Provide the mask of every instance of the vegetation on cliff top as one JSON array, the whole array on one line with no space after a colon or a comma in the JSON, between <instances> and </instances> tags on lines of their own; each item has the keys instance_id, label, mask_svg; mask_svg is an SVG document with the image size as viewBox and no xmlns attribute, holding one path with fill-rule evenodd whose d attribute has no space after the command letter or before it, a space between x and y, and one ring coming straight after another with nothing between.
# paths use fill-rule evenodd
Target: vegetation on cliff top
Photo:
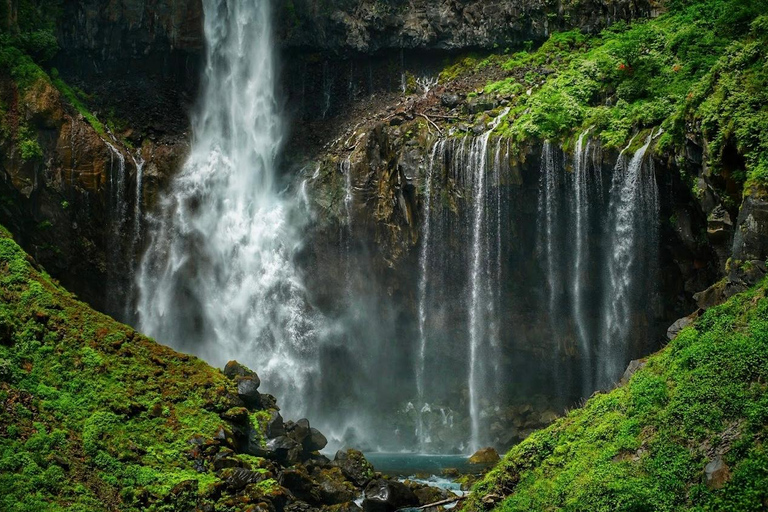
<instances>
[{"instance_id":1,"label":"vegetation on cliff top","mask_svg":"<svg viewBox=\"0 0 768 512\"><path fill-rule=\"evenodd\" d=\"M733 170L737 181L744 182L748 177L768 182L768 54L768 2L764 0L745 2L738 0L671 0L663 3L668 12L655 19L630 23L618 22L597 36L591 36L575 31L554 34L537 50L465 59L443 71L442 80L449 80L463 73L489 66L499 66L508 77L488 84L480 93L501 97L512 106L509 117L497 130L519 143L534 139L567 139L592 126L607 147L623 147L635 131L661 127L666 131L658 143L661 149L680 147L691 133L700 133L709 144L710 163L717 172L728 164L726 156L730 146L746 159L745 165Z\"/></svg>"},{"instance_id":2,"label":"vegetation on cliff top","mask_svg":"<svg viewBox=\"0 0 768 512\"><path fill-rule=\"evenodd\" d=\"M0 511L171 510L182 510L216 493L216 510L234 510L223 505L220 473L214 473L194 455L196 449L210 448L213 438L229 430L222 418L232 414L230 400L237 393L233 382L204 362L168 349L84 305L36 267L4 229L0 228ZM266 461L247 455L232 455L239 465L256 469L264 466ZM263 422L263 413L253 413L250 423ZM275 485L274 480L267 479L259 484L264 490ZM190 443L190 439L199 439L199 447Z\"/></svg>"},{"instance_id":3,"label":"vegetation on cliff top","mask_svg":"<svg viewBox=\"0 0 768 512\"><path fill-rule=\"evenodd\" d=\"M705 510L760 511L768 507L768 328L768 281L742 294L707 312L692 325L681 332L664 350L648 358L646 366L635 373L627 386L593 396L582 408L573 411L547 429L535 433L513 449L483 481L476 485L468 509L475 510L494 508L504 512L538 510L641 511Z\"/></svg>"}]
</instances>

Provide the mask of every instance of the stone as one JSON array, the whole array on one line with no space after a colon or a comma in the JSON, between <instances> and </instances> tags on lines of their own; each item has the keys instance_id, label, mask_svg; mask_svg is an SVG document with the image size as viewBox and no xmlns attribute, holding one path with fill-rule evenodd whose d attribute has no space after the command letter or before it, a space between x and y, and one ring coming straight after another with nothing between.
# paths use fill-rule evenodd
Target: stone
<instances>
[{"instance_id":1,"label":"stone","mask_svg":"<svg viewBox=\"0 0 768 512\"><path fill-rule=\"evenodd\" d=\"M353 501L349 501L341 504L326 506L322 507L323 512L360 512L363 510Z\"/></svg>"},{"instance_id":2,"label":"stone","mask_svg":"<svg viewBox=\"0 0 768 512\"><path fill-rule=\"evenodd\" d=\"M441 104L448 108L454 108L459 105L460 101L460 97L456 94L452 93L446 93L441 95Z\"/></svg>"},{"instance_id":3,"label":"stone","mask_svg":"<svg viewBox=\"0 0 768 512\"><path fill-rule=\"evenodd\" d=\"M304 467L298 464L297 466L285 469L278 477L278 481L281 485L289 490L297 499L314 504L319 504L322 502L320 488L312 479Z\"/></svg>"},{"instance_id":4,"label":"stone","mask_svg":"<svg viewBox=\"0 0 768 512\"><path fill-rule=\"evenodd\" d=\"M717 455L705 466L704 470L706 477L707 486L712 489L722 489L731 477L729 466L724 461L721 456Z\"/></svg>"},{"instance_id":5,"label":"stone","mask_svg":"<svg viewBox=\"0 0 768 512\"><path fill-rule=\"evenodd\" d=\"M232 491L239 491L246 488L250 484L256 484L266 479L266 476L262 473L243 468L230 468L221 470L218 476L224 481L227 488Z\"/></svg>"},{"instance_id":6,"label":"stone","mask_svg":"<svg viewBox=\"0 0 768 512\"><path fill-rule=\"evenodd\" d=\"M676 338L679 333L685 328L692 324L695 319L699 316L700 312L696 310L696 312L692 314L677 320L667 329L667 337L670 341Z\"/></svg>"},{"instance_id":7,"label":"stone","mask_svg":"<svg viewBox=\"0 0 768 512\"><path fill-rule=\"evenodd\" d=\"M499 461L500 459L499 455L495 449L491 447L485 447L487 448L482 448L473 454L469 459L469 464L493 464Z\"/></svg>"},{"instance_id":8,"label":"stone","mask_svg":"<svg viewBox=\"0 0 768 512\"><path fill-rule=\"evenodd\" d=\"M543 425L547 425L553 422L558 418L558 414L554 411L549 409L540 414L540 423Z\"/></svg>"},{"instance_id":9,"label":"stone","mask_svg":"<svg viewBox=\"0 0 768 512\"><path fill-rule=\"evenodd\" d=\"M284 464L292 464L300 460L301 450L301 445L294 440L286 436L282 436L272 439L267 442L267 449L271 457Z\"/></svg>"},{"instance_id":10,"label":"stone","mask_svg":"<svg viewBox=\"0 0 768 512\"><path fill-rule=\"evenodd\" d=\"M327 440L325 436L318 430L314 428L310 428L310 432L308 436L303 440L303 446L305 451L310 452L318 451L323 449L327 444Z\"/></svg>"},{"instance_id":11,"label":"stone","mask_svg":"<svg viewBox=\"0 0 768 512\"><path fill-rule=\"evenodd\" d=\"M360 451L352 449L347 450L339 450L331 464L340 469L346 478L353 482L356 486L361 487L365 486L374 476L374 467L368 462Z\"/></svg>"},{"instance_id":12,"label":"stone","mask_svg":"<svg viewBox=\"0 0 768 512\"><path fill-rule=\"evenodd\" d=\"M260 384L258 377L246 376L240 376L235 378L237 385L237 391L238 397L242 399L247 406L259 406L261 403L261 394L257 391Z\"/></svg>"},{"instance_id":13,"label":"stone","mask_svg":"<svg viewBox=\"0 0 768 512\"><path fill-rule=\"evenodd\" d=\"M645 360L632 360L629 364L619 382L620 385L624 385L628 383L632 376L639 370L643 368L647 364Z\"/></svg>"},{"instance_id":14,"label":"stone","mask_svg":"<svg viewBox=\"0 0 768 512\"><path fill-rule=\"evenodd\" d=\"M419 502L415 494L403 483L396 481L381 478L370 481L366 486L364 492L363 509L366 512L393 512L401 508L418 506Z\"/></svg>"},{"instance_id":15,"label":"stone","mask_svg":"<svg viewBox=\"0 0 768 512\"><path fill-rule=\"evenodd\" d=\"M314 481L318 484L320 493L321 499L324 504L340 504L353 501L357 496L357 491L350 481L345 479L344 475L338 467L333 467L317 471L314 475Z\"/></svg>"},{"instance_id":16,"label":"stone","mask_svg":"<svg viewBox=\"0 0 768 512\"><path fill-rule=\"evenodd\" d=\"M285 435L286 431L283 419L279 412L273 411L271 414L270 419L267 423L266 428L266 435L268 439L273 439Z\"/></svg>"},{"instance_id":17,"label":"stone","mask_svg":"<svg viewBox=\"0 0 768 512\"><path fill-rule=\"evenodd\" d=\"M223 373L225 376L233 380L237 377L255 377L257 381L259 380L257 374L253 371L238 362L233 360L228 362L225 366Z\"/></svg>"}]
</instances>

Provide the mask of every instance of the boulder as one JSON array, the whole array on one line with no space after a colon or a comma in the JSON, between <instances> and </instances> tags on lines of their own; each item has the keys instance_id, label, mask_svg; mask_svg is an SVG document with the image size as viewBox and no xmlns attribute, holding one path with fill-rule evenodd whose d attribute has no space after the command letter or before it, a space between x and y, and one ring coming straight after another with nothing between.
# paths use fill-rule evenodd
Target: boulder
<instances>
[{"instance_id":1,"label":"boulder","mask_svg":"<svg viewBox=\"0 0 768 512\"><path fill-rule=\"evenodd\" d=\"M460 99L458 95L453 93L446 93L442 94L440 99L442 105L448 108L454 108L459 105Z\"/></svg>"},{"instance_id":2,"label":"boulder","mask_svg":"<svg viewBox=\"0 0 768 512\"><path fill-rule=\"evenodd\" d=\"M363 510L366 512L393 512L401 508L418 506L419 501L415 494L403 483L382 478L370 481L366 486L364 491Z\"/></svg>"},{"instance_id":3,"label":"boulder","mask_svg":"<svg viewBox=\"0 0 768 512\"><path fill-rule=\"evenodd\" d=\"M260 383L260 380L255 372L242 365L236 361L229 361L226 365L223 371L224 375L229 378L233 380L237 377L253 377L256 381Z\"/></svg>"},{"instance_id":4,"label":"boulder","mask_svg":"<svg viewBox=\"0 0 768 512\"><path fill-rule=\"evenodd\" d=\"M303 466L297 464L297 466L285 469L279 476L278 480L281 485L291 491L294 496L300 500L313 504L319 504L322 502L320 488L312 479Z\"/></svg>"},{"instance_id":5,"label":"boulder","mask_svg":"<svg viewBox=\"0 0 768 512\"><path fill-rule=\"evenodd\" d=\"M257 407L261 406L261 395L258 391L258 389L260 382L259 378L255 376L239 376L235 378L237 386L237 393L239 398L248 406L253 407Z\"/></svg>"},{"instance_id":6,"label":"boulder","mask_svg":"<svg viewBox=\"0 0 768 512\"><path fill-rule=\"evenodd\" d=\"M487 447L479 450L472 455L469 459L469 464L493 464L499 461L500 457L495 449L491 447Z\"/></svg>"},{"instance_id":7,"label":"boulder","mask_svg":"<svg viewBox=\"0 0 768 512\"><path fill-rule=\"evenodd\" d=\"M724 461L721 456L718 455L704 467L704 471L705 473L707 486L712 489L722 489L731 477L729 466Z\"/></svg>"},{"instance_id":8,"label":"boulder","mask_svg":"<svg viewBox=\"0 0 768 512\"><path fill-rule=\"evenodd\" d=\"M279 412L273 411L271 414L270 420L267 422L266 429L266 435L268 439L273 439L285 435L286 431L283 419Z\"/></svg>"},{"instance_id":9,"label":"boulder","mask_svg":"<svg viewBox=\"0 0 768 512\"><path fill-rule=\"evenodd\" d=\"M339 450L336 454L334 459L331 465L339 468L347 479L353 482L356 486L361 487L365 486L374 476L374 467L368 462L360 451L352 449L347 450Z\"/></svg>"},{"instance_id":10,"label":"boulder","mask_svg":"<svg viewBox=\"0 0 768 512\"><path fill-rule=\"evenodd\" d=\"M310 452L318 451L323 449L327 444L327 440L325 436L318 430L312 427L309 434L303 441L303 446L305 451Z\"/></svg>"},{"instance_id":11,"label":"boulder","mask_svg":"<svg viewBox=\"0 0 768 512\"><path fill-rule=\"evenodd\" d=\"M668 328L666 333L667 337L670 341L676 338L679 333L685 328L692 324L695 319L700 315L700 311L697 310L696 312L688 316L681 318L677 320Z\"/></svg>"},{"instance_id":12,"label":"boulder","mask_svg":"<svg viewBox=\"0 0 768 512\"><path fill-rule=\"evenodd\" d=\"M321 499L323 504L340 504L350 502L357 498L357 491L353 485L349 481L345 479L344 475L338 467L327 468L314 473L313 477L319 488Z\"/></svg>"},{"instance_id":13,"label":"boulder","mask_svg":"<svg viewBox=\"0 0 768 512\"><path fill-rule=\"evenodd\" d=\"M311 432L311 428L308 420L304 418L299 420L294 424L286 424L287 435L292 439L298 443L303 444L304 440L309 436Z\"/></svg>"},{"instance_id":14,"label":"boulder","mask_svg":"<svg viewBox=\"0 0 768 512\"><path fill-rule=\"evenodd\" d=\"M631 378L636 372L644 367L647 363L643 360L632 360L629 364L619 382L620 385L624 385L628 383Z\"/></svg>"},{"instance_id":15,"label":"boulder","mask_svg":"<svg viewBox=\"0 0 768 512\"><path fill-rule=\"evenodd\" d=\"M243 468L228 468L220 471L218 475L224 482L227 488L232 492L236 492L246 488L249 484L256 484L265 480L267 476L263 473Z\"/></svg>"},{"instance_id":16,"label":"boulder","mask_svg":"<svg viewBox=\"0 0 768 512\"><path fill-rule=\"evenodd\" d=\"M283 464L288 465L293 464L299 461L301 456L302 446L292 439L286 436L281 436L276 438L272 439L267 442L267 450L272 458Z\"/></svg>"}]
</instances>

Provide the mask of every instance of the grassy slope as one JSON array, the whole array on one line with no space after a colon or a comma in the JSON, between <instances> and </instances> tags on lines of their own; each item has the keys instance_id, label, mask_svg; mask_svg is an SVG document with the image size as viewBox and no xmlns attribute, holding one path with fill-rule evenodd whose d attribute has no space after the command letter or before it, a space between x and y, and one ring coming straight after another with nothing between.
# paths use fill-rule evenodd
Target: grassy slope
<instances>
[{"instance_id":1,"label":"grassy slope","mask_svg":"<svg viewBox=\"0 0 768 512\"><path fill-rule=\"evenodd\" d=\"M537 432L509 452L501 464L476 486L469 510L489 508L481 499L492 494L504 498L497 509L502 511L545 510L634 511L699 510L756 511L768 509L768 302L766 282L753 290L737 296L725 304L707 311L693 326L686 329L662 351L649 358L646 367L635 374L627 386L593 396L583 408L577 409L545 430ZM719 452L730 468L731 480L722 490L708 488L703 467Z\"/></svg>"},{"instance_id":2,"label":"grassy slope","mask_svg":"<svg viewBox=\"0 0 768 512\"><path fill-rule=\"evenodd\" d=\"M172 490L180 482L191 480L203 497L216 488L218 479L212 472L195 472L187 440L198 434L210 440L223 423L221 416L235 392L234 385L217 370L195 358L179 354L90 309L37 269L5 230L0 227L0 511L74 510L178 510L186 508ZM238 455L244 463L259 466L261 461L249 456ZM252 421L256 421L261 412L252 413Z\"/></svg>"}]
</instances>

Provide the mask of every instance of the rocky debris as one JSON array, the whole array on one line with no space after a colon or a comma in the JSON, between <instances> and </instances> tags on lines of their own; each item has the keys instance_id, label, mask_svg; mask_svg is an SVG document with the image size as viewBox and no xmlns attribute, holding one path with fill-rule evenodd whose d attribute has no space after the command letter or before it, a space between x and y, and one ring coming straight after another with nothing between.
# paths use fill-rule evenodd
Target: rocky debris
<instances>
[{"instance_id":1,"label":"rocky debris","mask_svg":"<svg viewBox=\"0 0 768 512\"><path fill-rule=\"evenodd\" d=\"M382 478L378 478L368 483L365 488L363 504L363 510L366 512L393 512L398 509L406 507L410 507L419 505L419 500L410 488L403 483Z\"/></svg>"},{"instance_id":2,"label":"rocky debris","mask_svg":"<svg viewBox=\"0 0 768 512\"><path fill-rule=\"evenodd\" d=\"M313 473L313 477L318 486L322 502L326 504L341 504L351 502L357 497L357 491L354 485L346 479L344 475L338 467L331 467L329 468L319 469Z\"/></svg>"},{"instance_id":3,"label":"rocky debris","mask_svg":"<svg viewBox=\"0 0 768 512\"><path fill-rule=\"evenodd\" d=\"M475 452L469 459L469 464L493 464L499 461L500 459L498 452L494 448L490 447L485 447L487 448L482 448Z\"/></svg>"},{"instance_id":4,"label":"rocky debris","mask_svg":"<svg viewBox=\"0 0 768 512\"><path fill-rule=\"evenodd\" d=\"M294 440L286 436L281 436L277 438L269 440L266 445L268 456L284 464L293 464L301 460L302 449L301 445Z\"/></svg>"},{"instance_id":5,"label":"rocky debris","mask_svg":"<svg viewBox=\"0 0 768 512\"><path fill-rule=\"evenodd\" d=\"M632 376L639 370L645 367L646 363L647 364L645 360L632 360L629 364L619 382L620 385L624 385L628 383Z\"/></svg>"},{"instance_id":6,"label":"rocky debris","mask_svg":"<svg viewBox=\"0 0 768 512\"><path fill-rule=\"evenodd\" d=\"M312 504L319 504L323 503L320 487L310 476L307 471L303 466L298 465L283 470L278 480L280 484L290 490L295 497ZM332 505L337 502L331 502Z\"/></svg>"},{"instance_id":7,"label":"rocky debris","mask_svg":"<svg viewBox=\"0 0 768 512\"><path fill-rule=\"evenodd\" d=\"M720 455L718 455L705 466L704 471L705 473L707 486L712 489L721 489L731 478L730 470L728 466Z\"/></svg>"},{"instance_id":8,"label":"rocky debris","mask_svg":"<svg viewBox=\"0 0 768 512\"><path fill-rule=\"evenodd\" d=\"M246 488L250 484L256 484L267 479L266 473L254 471L239 467L234 468L224 469L217 474L222 479L229 490L236 492Z\"/></svg>"},{"instance_id":9,"label":"rocky debris","mask_svg":"<svg viewBox=\"0 0 768 512\"><path fill-rule=\"evenodd\" d=\"M352 449L346 450L338 450L331 465L340 469L344 476L353 482L356 486L361 487L365 486L374 476L374 467L368 462L360 451Z\"/></svg>"},{"instance_id":10,"label":"rocky debris","mask_svg":"<svg viewBox=\"0 0 768 512\"><path fill-rule=\"evenodd\" d=\"M359 512L362 510L354 501L350 501L340 504L323 507L324 512Z\"/></svg>"},{"instance_id":11,"label":"rocky debris","mask_svg":"<svg viewBox=\"0 0 768 512\"><path fill-rule=\"evenodd\" d=\"M442 105L447 108L452 109L456 107L460 104L461 100L458 94L452 93L446 93L441 95L440 100Z\"/></svg>"}]
</instances>

